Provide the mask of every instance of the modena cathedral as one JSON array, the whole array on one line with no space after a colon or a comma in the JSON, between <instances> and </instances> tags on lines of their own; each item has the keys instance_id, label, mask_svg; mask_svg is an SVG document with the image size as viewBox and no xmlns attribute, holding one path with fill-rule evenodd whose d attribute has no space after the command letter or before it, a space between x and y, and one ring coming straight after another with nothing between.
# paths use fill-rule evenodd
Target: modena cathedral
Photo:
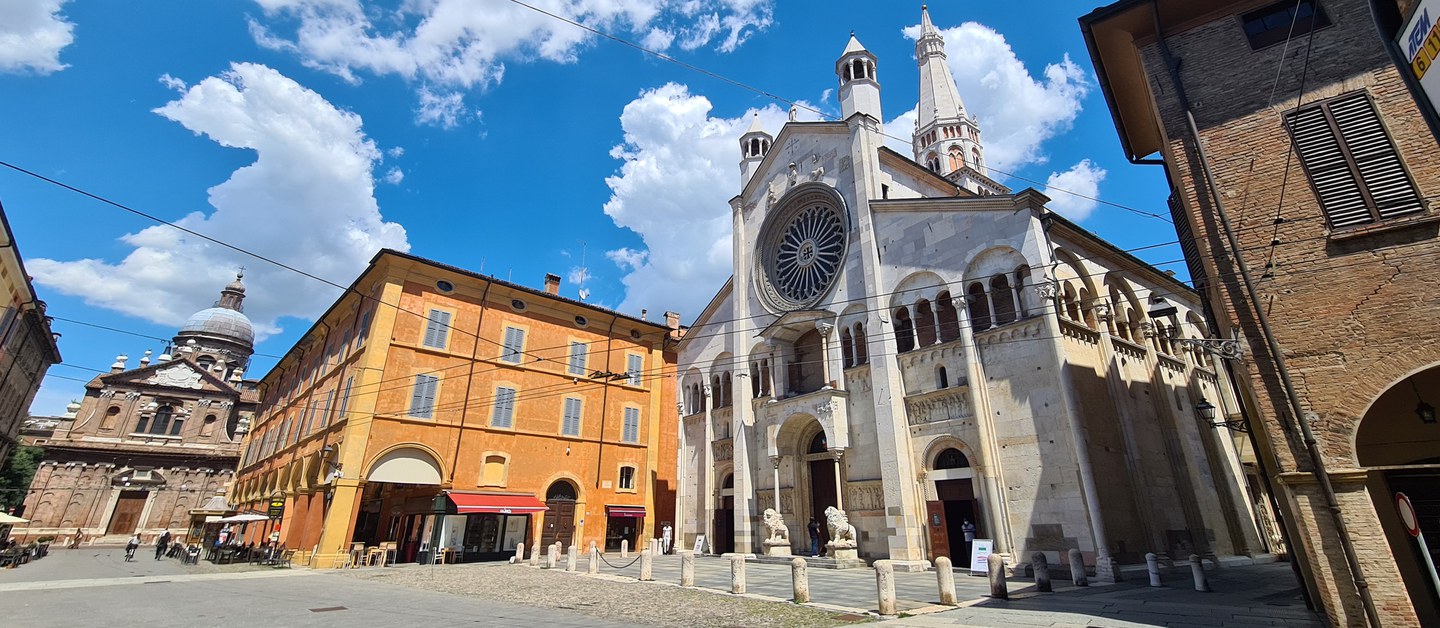
<instances>
[{"instance_id":1,"label":"modena cathedral","mask_svg":"<svg viewBox=\"0 0 1440 628\"><path fill-rule=\"evenodd\" d=\"M680 541L718 553L811 553L808 523L817 519L828 538L826 510L834 507L853 526L858 559L891 559L897 568L922 569L941 554L967 566L972 538L992 540L994 552L1027 562L1035 551L1060 565L1075 548L1101 579L1115 578L1122 564L1143 563L1147 551L1182 561L1193 553L1212 559L1265 553L1258 495L1248 495L1232 435L1208 418L1218 405L1223 417L1237 412L1221 359L1190 341L1208 336L1199 299L1190 288L1045 208L1048 198L1031 188L1014 193L987 176L980 126L964 105L947 67L943 40L925 12L916 51L921 83L912 158L884 147L878 60L852 36L835 66L843 115L839 121L789 122L773 136L755 124L741 138L741 189L733 200L733 276L718 292L679 344L681 435ZM776 548L772 532L775 508L794 547Z\"/></svg>"}]
</instances>

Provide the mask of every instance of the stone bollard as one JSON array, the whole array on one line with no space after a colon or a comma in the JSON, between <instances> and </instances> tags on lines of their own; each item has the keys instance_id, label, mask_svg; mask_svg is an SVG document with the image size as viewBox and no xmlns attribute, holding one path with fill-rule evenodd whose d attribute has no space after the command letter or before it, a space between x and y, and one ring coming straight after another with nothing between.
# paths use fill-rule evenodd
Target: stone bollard
<instances>
[{"instance_id":1,"label":"stone bollard","mask_svg":"<svg viewBox=\"0 0 1440 628\"><path fill-rule=\"evenodd\" d=\"M1047 559L1043 552L1035 552L1032 556L1032 566L1037 591L1042 592L1053 592Z\"/></svg>"},{"instance_id":2,"label":"stone bollard","mask_svg":"<svg viewBox=\"0 0 1440 628\"><path fill-rule=\"evenodd\" d=\"M620 554L622 559L628 559L629 547L628 543L628 539L622 539L620 546Z\"/></svg>"},{"instance_id":3,"label":"stone bollard","mask_svg":"<svg viewBox=\"0 0 1440 628\"><path fill-rule=\"evenodd\" d=\"M876 577L878 605L879 614L883 616L891 616L896 615L896 602L893 565L889 560L876 560L873 565Z\"/></svg>"},{"instance_id":4,"label":"stone bollard","mask_svg":"<svg viewBox=\"0 0 1440 628\"><path fill-rule=\"evenodd\" d=\"M1149 586L1154 587L1162 587L1163 585L1157 555L1153 553L1148 553L1145 555L1150 582Z\"/></svg>"},{"instance_id":5,"label":"stone bollard","mask_svg":"<svg viewBox=\"0 0 1440 628\"><path fill-rule=\"evenodd\" d=\"M1070 566L1072 581L1075 586L1088 586L1088 579L1083 560L1083 557L1079 549L1070 549L1068 555Z\"/></svg>"},{"instance_id":6,"label":"stone bollard","mask_svg":"<svg viewBox=\"0 0 1440 628\"><path fill-rule=\"evenodd\" d=\"M547 547L545 566L546 569L554 569L558 562L558 546L553 544Z\"/></svg>"},{"instance_id":7,"label":"stone bollard","mask_svg":"<svg viewBox=\"0 0 1440 628\"><path fill-rule=\"evenodd\" d=\"M640 558L640 571L639 580L644 581L653 581L653 553L648 549L641 551Z\"/></svg>"},{"instance_id":8,"label":"stone bollard","mask_svg":"<svg viewBox=\"0 0 1440 628\"><path fill-rule=\"evenodd\" d=\"M732 579L731 586L732 593L737 594L742 594L746 592L746 583L745 560L743 555L733 555L731 558L731 575Z\"/></svg>"},{"instance_id":9,"label":"stone bollard","mask_svg":"<svg viewBox=\"0 0 1440 628\"><path fill-rule=\"evenodd\" d=\"M988 573L991 592L990 597L1004 600L1008 599L1008 590L1004 570L1004 558L995 554L991 554L988 559Z\"/></svg>"},{"instance_id":10,"label":"stone bollard","mask_svg":"<svg viewBox=\"0 0 1440 628\"><path fill-rule=\"evenodd\" d=\"M533 544L530 559L530 566L535 567L539 567L540 545L538 541Z\"/></svg>"},{"instance_id":11,"label":"stone bollard","mask_svg":"<svg viewBox=\"0 0 1440 628\"><path fill-rule=\"evenodd\" d=\"M1192 554L1189 558L1191 562L1192 573L1194 580L1195 590L1199 592L1207 592L1211 591L1205 572L1202 559L1197 554Z\"/></svg>"},{"instance_id":12,"label":"stone bollard","mask_svg":"<svg viewBox=\"0 0 1440 628\"><path fill-rule=\"evenodd\" d=\"M593 575L599 573L599 568L600 558L598 550L593 543L589 552L589 556L587 568L587 573Z\"/></svg>"},{"instance_id":13,"label":"stone bollard","mask_svg":"<svg viewBox=\"0 0 1440 628\"><path fill-rule=\"evenodd\" d=\"M940 601L942 605L954 606L958 604L952 562L948 556L938 556L934 562L938 581Z\"/></svg>"},{"instance_id":14,"label":"stone bollard","mask_svg":"<svg viewBox=\"0 0 1440 628\"><path fill-rule=\"evenodd\" d=\"M517 543L515 551L514 564L518 565L522 565L524 562L524 545L522 541L521 543Z\"/></svg>"},{"instance_id":15,"label":"stone bollard","mask_svg":"<svg viewBox=\"0 0 1440 628\"><path fill-rule=\"evenodd\" d=\"M806 561L800 557L795 557L790 562L792 569L792 598L795 603L808 603L810 600L807 565Z\"/></svg>"},{"instance_id":16,"label":"stone bollard","mask_svg":"<svg viewBox=\"0 0 1440 628\"><path fill-rule=\"evenodd\" d=\"M690 551L681 551L681 566L680 585L683 587L694 587L694 553Z\"/></svg>"},{"instance_id":17,"label":"stone bollard","mask_svg":"<svg viewBox=\"0 0 1440 628\"><path fill-rule=\"evenodd\" d=\"M568 546L567 552L566 571L569 572L573 572L576 570L577 558L577 550L576 545L572 544Z\"/></svg>"},{"instance_id":18,"label":"stone bollard","mask_svg":"<svg viewBox=\"0 0 1440 628\"><path fill-rule=\"evenodd\" d=\"M589 545L589 550L593 551L597 549L597 545L596 541L592 540Z\"/></svg>"}]
</instances>

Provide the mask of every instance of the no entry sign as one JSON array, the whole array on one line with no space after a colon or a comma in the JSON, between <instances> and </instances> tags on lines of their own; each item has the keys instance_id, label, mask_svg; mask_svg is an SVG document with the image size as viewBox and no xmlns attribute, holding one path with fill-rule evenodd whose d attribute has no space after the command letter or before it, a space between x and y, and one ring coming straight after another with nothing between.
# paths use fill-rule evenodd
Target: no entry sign
<instances>
[{"instance_id":1,"label":"no entry sign","mask_svg":"<svg viewBox=\"0 0 1440 628\"><path fill-rule=\"evenodd\" d=\"M1409 534L1413 537L1420 537L1419 521L1413 506L1409 498L1402 492L1396 494L1395 498L1397 511L1404 526Z\"/></svg>"}]
</instances>

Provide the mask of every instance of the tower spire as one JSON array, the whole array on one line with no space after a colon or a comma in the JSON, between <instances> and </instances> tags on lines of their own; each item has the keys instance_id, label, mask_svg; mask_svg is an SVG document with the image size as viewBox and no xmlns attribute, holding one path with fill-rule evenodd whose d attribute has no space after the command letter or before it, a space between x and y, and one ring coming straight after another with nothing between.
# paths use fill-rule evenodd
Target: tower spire
<instances>
[{"instance_id":1,"label":"tower spire","mask_svg":"<svg viewBox=\"0 0 1440 628\"><path fill-rule=\"evenodd\" d=\"M911 140L916 161L936 172L959 181L952 174L967 168L984 174L983 148L977 121L967 112L947 63L944 39L931 20L927 6L922 5L921 32L916 42L916 55L920 76L916 126ZM967 178L961 185L975 191Z\"/></svg>"},{"instance_id":2,"label":"tower spire","mask_svg":"<svg viewBox=\"0 0 1440 628\"><path fill-rule=\"evenodd\" d=\"M220 299L216 303L216 307L224 308L234 310L238 312L243 312L243 301L245 294L245 287L242 280L244 275L244 267L241 267L236 274L236 279L227 285L222 289Z\"/></svg>"}]
</instances>

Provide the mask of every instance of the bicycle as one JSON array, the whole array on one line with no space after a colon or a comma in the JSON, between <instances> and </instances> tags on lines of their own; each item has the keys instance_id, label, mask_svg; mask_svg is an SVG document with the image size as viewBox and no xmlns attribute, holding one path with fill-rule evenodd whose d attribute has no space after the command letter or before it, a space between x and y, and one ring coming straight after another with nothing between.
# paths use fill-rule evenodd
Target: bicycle
<instances>
[{"instance_id":1,"label":"bicycle","mask_svg":"<svg viewBox=\"0 0 1440 628\"><path fill-rule=\"evenodd\" d=\"M134 555L137 548L137 546L131 545L127 545L125 552L125 562L133 562Z\"/></svg>"}]
</instances>

